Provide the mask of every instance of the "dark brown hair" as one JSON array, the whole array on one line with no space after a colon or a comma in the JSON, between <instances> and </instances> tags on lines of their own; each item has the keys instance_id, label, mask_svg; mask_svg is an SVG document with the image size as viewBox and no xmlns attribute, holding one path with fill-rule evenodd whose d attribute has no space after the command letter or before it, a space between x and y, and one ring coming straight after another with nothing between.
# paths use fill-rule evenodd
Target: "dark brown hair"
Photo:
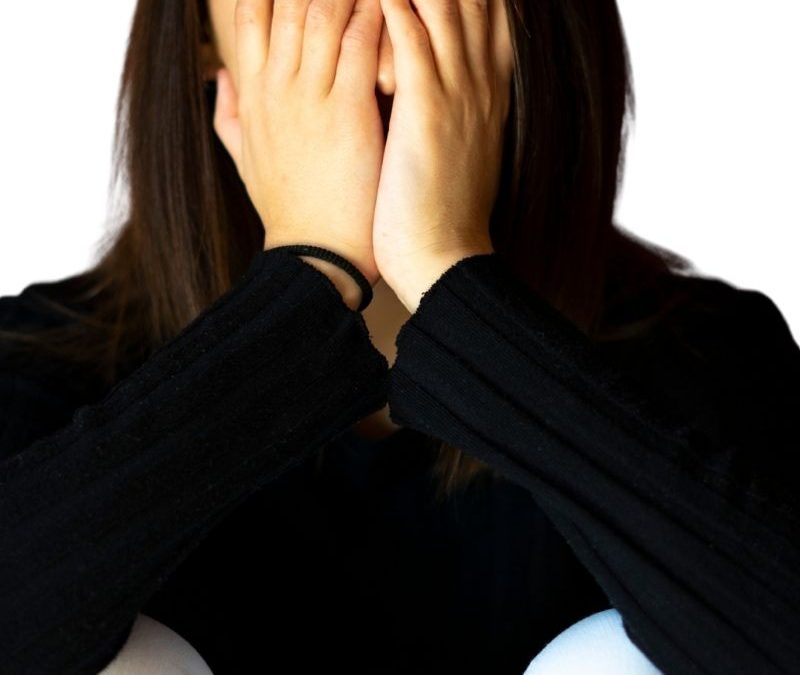
<instances>
[{"instance_id":1,"label":"dark brown hair","mask_svg":"<svg viewBox=\"0 0 800 675\"><path fill-rule=\"evenodd\" d=\"M0 336L43 351L109 386L129 373L231 287L263 245L264 229L233 163L213 130L214 88L204 86L200 46L212 38L205 0L179 3L156 0L139 0L134 15L117 104L112 189L120 182L130 191L121 226L102 241L91 268L66 280L60 299L40 298L69 319L59 326L19 335L4 330ZM644 287L659 275L690 268L685 258L634 237L611 222L624 164L624 147L634 110L632 77L623 29L615 0L508 0L511 36L516 58L499 196L493 210L490 231L495 250L519 279L546 299L591 339L635 336L659 319L667 305L643 322L611 329L604 321L610 306ZM485 463L442 442L433 468L439 500L468 484L479 474L495 474Z\"/></svg>"}]
</instances>

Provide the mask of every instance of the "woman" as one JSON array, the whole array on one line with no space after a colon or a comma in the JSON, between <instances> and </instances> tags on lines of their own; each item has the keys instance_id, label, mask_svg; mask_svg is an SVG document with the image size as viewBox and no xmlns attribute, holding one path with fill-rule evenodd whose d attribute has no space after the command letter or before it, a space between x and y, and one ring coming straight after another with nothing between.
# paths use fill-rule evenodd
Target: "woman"
<instances>
[{"instance_id":1,"label":"woman","mask_svg":"<svg viewBox=\"0 0 800 675\"><path fill-rule=\"evenodd\" d=\"M799 405L800 350L769 297L713 279L679 275L681 261L622 234L611 224L629 77L616 4L574 0L505 6L394 0L335 3L252 0L173 3L140 0L135 13L120 105L131 205L126 223L93 270L2 298L2 404L0 654L9 673L149 672L166 651L177 668L219 675L270 669L298 672L341 666L355 672L546 672L553 645L600 612L624 632L616 664L641 653L638 673L788 673L798 661L797 462L788 424ZM312 244L340 256L328 260L286 246ZM363 280L376 298L361 316Z\"/></svg>"}]
</instances>

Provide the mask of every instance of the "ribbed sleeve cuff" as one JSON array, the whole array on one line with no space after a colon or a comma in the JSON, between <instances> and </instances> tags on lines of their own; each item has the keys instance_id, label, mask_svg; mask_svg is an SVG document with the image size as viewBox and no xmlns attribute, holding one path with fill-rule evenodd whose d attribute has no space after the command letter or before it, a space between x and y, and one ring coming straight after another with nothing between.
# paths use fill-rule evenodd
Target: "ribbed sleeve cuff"
<instances>
[{"instance_id":1,"label":"ribbed sleeve cuff","mask_svg":"<svg viewBox=\"0 0 800 675\"><path fill-rule=\"evenodd\" d=\"M216 523L255 490L295 464L347 426L385 404L388 362L372 344L362 315L348 308L329 279L313 266L285 250L267 250L255 256L243 278L130 375L115 385L101 401L77 409L70 423L0 463L0 641L3 667L14 673L86 673L86 656L127 627L152 593Z\"/></svg>"},{"instance_id":2,"label":"ribbed sleeve cuff","mask_svg":"<svg viewBox=\"0 0 800 675\"><path fill-rule=\"evenodd\" d=\"M753 448L712 447L694 417L661 410L573 324L514 277L496 252L464 258L444 272L422 297L417 309L396 336L397 355L390 373L388 399L392 421L441 439L466 451L531 491L625 618L632 637L657 665L684 664L676 672L742 673L779 672L768 657L788 663L796 650L792 636L780 623L780 617L799 616L783 589L798 589L797 575L791 566L798 548L746 507L744 488L724 494L710 488L700 471L685 469L700 458L709 464L725 454L755 452ZM694 374L689 359L674 362L681 387L690 387ZM710 650L697 649L697 634L702 635ZM761 613L758 626L752 619L754 606ZM722 646L737 643L733 652Z\"/></svg>"}]
</instances>

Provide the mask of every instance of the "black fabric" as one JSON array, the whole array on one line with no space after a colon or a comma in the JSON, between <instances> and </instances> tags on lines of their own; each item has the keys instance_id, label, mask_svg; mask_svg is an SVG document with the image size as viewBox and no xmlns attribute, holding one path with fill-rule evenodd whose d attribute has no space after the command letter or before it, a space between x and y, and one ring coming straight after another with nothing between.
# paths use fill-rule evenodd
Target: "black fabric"
<instances>
[{"instance_id":1,"label":"black fabric","mask_svg":"<svg viewBox=\"0 0 800 675\"><path fill-rule=\"evenodd\" d=\"M167 624L194 645L217 675L263 671L306 672L322 667L367 673L519 673L550 638L590 613L612 605L620 611L629 635L665 674L798 673L800 612L796 415L800 408L800 352L779 310L766 295L713 279L669 277L662 284L682 287L689 299L643 336L613 343L590 343L563 316L513 278L497 254L471 256L454 265L436 281L398 335L394 367L372 346L362 315L347 308L325 274L286 251L259 252L241 281L109 392L82 388L45 370L11 368L0 350L0 661L2 673L96 673L114 658L140 611ZM434 439L444 439L496 468L498 477L484 476L441 506L433 501ZM0 327L24 325L46 311L29 290L0 299ZM351 424L387 402L401 430L376 443L351 432ZM656 290L642 304L658 303Z\"/></svg>"}]
</instances>

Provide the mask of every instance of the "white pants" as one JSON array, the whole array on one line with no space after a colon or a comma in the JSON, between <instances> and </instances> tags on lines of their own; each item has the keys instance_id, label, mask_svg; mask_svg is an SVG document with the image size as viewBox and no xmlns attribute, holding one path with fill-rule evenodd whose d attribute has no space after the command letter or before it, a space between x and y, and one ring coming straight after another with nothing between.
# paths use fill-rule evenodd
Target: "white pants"
<instances>
[{"instance_id":1,"label":"white pants","mask_svg":"<svg viewBox=\"0 0 800 675\"><path fill-rule=\"evenodd\" d=\"M213 675L208 665L196 649L186 640L171 628L151 617L139 613L127 640L115 657L98 675Z\"/></svg>"},{"instance_id":2,"label":"white pants","mask_svg":"<svg viewBox=\"0 0 800 675\"><path fill-rule=\"evenodd\" d=\"M630 639L623 628L621 615L613 608L592 615L576 623L559 634L538 653L522 675L663 675Z\"/></svg>"},{"instance_id":3,"label":"white pants","mask_svg":"<svg viewBox=\"0 0 800 675\"><path fill-rule=\"evenodd\" d=\"M590 616L569 627L553 639L533 660L522 675L663 675L626 636L619 613L612 608ZM197 651L176 632L152 618L140 613L127 643L112 662L99 675L214 675Z\"/></svg>"}]
</instances>

